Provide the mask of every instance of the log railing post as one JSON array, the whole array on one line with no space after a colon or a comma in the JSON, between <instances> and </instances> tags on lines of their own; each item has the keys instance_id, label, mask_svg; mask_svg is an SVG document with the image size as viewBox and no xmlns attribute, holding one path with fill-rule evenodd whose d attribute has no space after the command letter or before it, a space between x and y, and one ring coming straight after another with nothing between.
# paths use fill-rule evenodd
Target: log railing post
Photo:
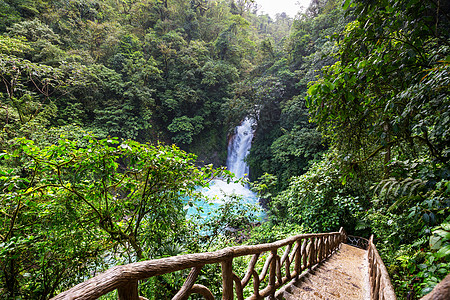
<instances>
[{"instance_id":1,"label":"log railing post","mask_svg":"<svg viewBox=\"0 0 450 300\"><path fill-rule=\"evenodd\" d=\"M335 238L334 243L335 241L335 248L336 250L339 249L340 244L340 240L339 235L336 235Z\"/></svg>"},{"instance_id":2,"label":"log railing post","mask_svg":"<svg viewBox=\"0 0 450 300\"><path fill-rule=\"evenodd\" d=\"M283 255L280 262L280 273L281 273L281 269L283 266L284 263L285 272L285 276L287 279L291 279L291 277L290 266L292 261L289 255L293 244L288 244ZM296 253L295 247L297 246L294 246L294 250ZM279 276L283 279L282 275Z\"/></svg>"},{"instance_id":3,"label":"log railing post","mask_svg":"<svg viewBox=\"0 0 450 300\"><path fill-rule=\"evenodd\" d=\"M269 278L270 294L271 297L274 297L276 289L276 285L277 265L277 249L273 249L275 250L271 250L272 261L271 262L269 274Z\"/></svg>"},{"instance_id":4,"label":"log railing post","mask_svg":"<svg viewBox=\"0 0 450 300\"><path fill-rule=\"evenodd\" d=\"M338 246L339 242L338 244L338 236L336 235L334 235L333 242L334 246L333 244L333 249L336 250Z\"/></svg>"},{"instance_id":5,"label":"log railing post","mask_svg":"<svg viewBox=\"0 0 450 300\"><path fill-rule=\"evenodd\" d=\"M335 235L333 240L334 246L333 248L336 250L338 248L339 244L338 236L336 235Z\"/></svg>"},{"instance_id":6,"label":"log railing post","mask_svg":"<svg viewBox=\"0 0 450 300\"><path fill-rule=\"evenodd\" d=\"M318 259L318 263L319 263L324 259L325 255L325 247L326 237L322 236L321 236L319 240L320 246L320 258Z\"/></svg>"},{"instance_id":7,"label":"log railing post","mask_svg":"<svg viewBox=\"0 0 450 300\"><path fill-rule=\"evenodd\" d=\"M254 294L258 300L259 299L260 299L259 287L260 283L259 276L255 270L252 271L253 281L253 288Z\"/></svg>"},{"instance_id":8,"label":"log railing post","mask_svg":"<svg viewBox=\"0 0 450 300\"><path fill-rule=\"evenodd\" d=\"M321 236L316 238L316 248L315 263L319 263L321 259L322 247L323 246L322 242L322 238Z\"/></svg>"},{"instance_id":9,"label":"log railing post","mask_svg":"<svg viewBox=\"0 0 450 300\"><path fill-rule=\"evenodd\" d=\"M345 243L346 241L346 233L343 227L341 227L339 232L340 234L340 243Z\"/></svg>"},{"instance_id":10,"label":"log railing post","mask_svg":"<svg viewBox=\"0 0 450 300\"><path fill-rule=\"evenodd\" d=\"M333 253L334 247L333 243L334 235L331 235L327 240L327 257L328 257Z\"/></svg>"},{"instance_id":11,"label":"log railing post","mask_svg":"<svg viewBox=\"0 0 450 300\"><path fill-rule=\"evenodd\" d=\"M230 259L227 259L221 263L222 271L223 289L222 300L233 300L233 281L232 262L232 258L228 258Z\"/></svg>"},{"instance_id":12,"label":"log railing post","mask_svg":"<svg viewBox=\"0 0 450 300\"><path fill-rule=\"evenodd\" d=\"M308 263L307 259L308 253L308 239L305 239L303 243L302 244L302 262L303 260L302 267L302 271L307 268Z\"/></svg>"},{"instance_id":13,"label":"log railing post","mask_svg":"<svg viewBox=\"0 0 450 300\"><path fill-rule=\"evenodd\" d=\"M138 287L138 282L139 281L135 280L134 281L130 281L127 283L121 286L117 289L118 293L118 300L139 300Z\"/></svg>"},{"instance_id":14,"label":"log railing post","mask_svg":"<svg viewBox=\"0 0 450 300\"><path fill-rule=\"evenodd\" d=\"M328 252L327 257L331 255L332 255L333 252L335 248L334 244L334 240L335 236L333 235L332 234L329 238L328 243Z\"/></svg>"},{"instance_id":15,"label":"log railing post","mask_svg":"<svg viewBox=\"0 0 450 300\"><path fill-rule=\"evenodd\" d=\"M178 292L172 299L173 300L180 300L187 299L191 290L194 285L197 278L200 273L202 266L198 266L200 267L196 267L192 268L185 282L182 287Z\"/></svg>"},{"instance_id":16,"label":"log railing post","mask_svg":"<svg viewBox=\"0 0 450 300\"><path fill-rule=\"evenodd\" d=\"M295 258L294 271L296 276L294 277L297 279L301 272L302 260L302 241L301 239L296 242L297 243L297 247L294 260Z\"/></svg>"},{"instance_id":17,"label":"log railing post","mask_svg":"<svg viewBox=\"0 0 450 300\"><path fill-rule=\"evenodd\" d=\"M276 284L281 286L282 284L282 275L281 270L282 266L280 257L277 254L276 259ZM275 289L276 291L276 286Z\"/></svg>"},{"instance_id":18,"label":"log railing post","mask_svg":"<svg viewBox=\"0 0 450 300\"><path fill-rule=\"evenodd\" d=\"M316 237L315 239L314 256L313 255L314 262L312 266L316 264L317 263L318 263L320 247L320 237Z\"/></svg>"},{"instance_id":19,"label":"log railing post","mask_svg":"<svg viewBox=\"0 0 450 300\"><path fill-rule=\"evenodd\" d=\"M309 263L308 265L309 269L311 269L315 263L316 252L315 247L316 242L316 238L312 237L310 241L311 243L310 255L309 259Z\"/></svg>"}]
</instances>

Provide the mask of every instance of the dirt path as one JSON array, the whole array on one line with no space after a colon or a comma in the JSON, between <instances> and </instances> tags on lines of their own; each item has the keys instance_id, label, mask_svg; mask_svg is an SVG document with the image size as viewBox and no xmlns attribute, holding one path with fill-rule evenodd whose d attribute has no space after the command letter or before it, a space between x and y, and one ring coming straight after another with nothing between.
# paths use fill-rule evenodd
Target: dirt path
<instances>
[{"instance_id":1,"label":"dirt path","mask_svg":"<svg viewBox=\"0 0 450 300\"><path fill-rule=\"evenodd\" d=\"M346 244L342 244L341 249L325 262L321 264L308 274L302 277L297 281L289 283L281 294L276 298L279 299L293 300L302 299L369 299L368 269L367 256L367 251Z\"/></svg>"}]
</instances>

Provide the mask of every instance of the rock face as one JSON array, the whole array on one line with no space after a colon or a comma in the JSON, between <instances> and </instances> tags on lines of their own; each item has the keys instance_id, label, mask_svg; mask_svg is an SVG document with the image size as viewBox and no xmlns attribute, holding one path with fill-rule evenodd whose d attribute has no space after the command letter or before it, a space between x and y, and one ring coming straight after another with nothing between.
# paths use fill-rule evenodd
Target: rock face
<instances>
[{"instance_id":1,"label":"rock face","mask_svg":"<svg viewBox=\"0 0 450 300\"><path fill-rule=\"evenodd\" d=\"M435 286L435 287L430 293L420 299L423 300L446 300L450 299L450 274L448 274L439 284Z\"/></svg>"},{"instance_id":2,"label":"rock face","mask_svg":"<svg viewBox=\"0 0 450 300\"><path fill-rule=\"evenodd\" d=\"M357 299L369 299L368 263L367 260L367 251L349 245L341 244L341 250L334 254L331 258L304 275L297 280L290 283L275 297L280 300L284 299L288 300L307 299L344 299L348 300Z\"/></svg>"}]
</instances>

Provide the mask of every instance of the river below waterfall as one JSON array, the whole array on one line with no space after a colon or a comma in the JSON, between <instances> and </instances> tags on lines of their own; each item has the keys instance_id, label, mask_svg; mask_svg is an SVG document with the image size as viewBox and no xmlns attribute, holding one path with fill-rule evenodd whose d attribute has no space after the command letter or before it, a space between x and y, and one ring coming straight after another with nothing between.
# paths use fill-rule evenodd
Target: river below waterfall
<instances>
[{"instance_id":1,"label":"river below waterfall","mask_svg":"<svg viewBox=\"0 0 450 300\"><path fill-rule=\"evenodd\" d=\"M235 196L240 198L240 203L255 208L248 212L258 215L261 221L264 215L258 204L258 198L256 194L249 189L247 185L232 182L228 183L219 179L211 181L209 188L204 188L199 191L209 200L207 201L195 201L194 206L188 208L188 217L199 212L201 217L206 218L213 212L219 208L228 199ZM227 168L239 178L243 178L248 177L249 168L244 159L248 154L250 150L253 137L255 121L250 118L246 118L235 130L235 134L230 138L228 146L227 163Z\"/></svg>"}]
</instances>

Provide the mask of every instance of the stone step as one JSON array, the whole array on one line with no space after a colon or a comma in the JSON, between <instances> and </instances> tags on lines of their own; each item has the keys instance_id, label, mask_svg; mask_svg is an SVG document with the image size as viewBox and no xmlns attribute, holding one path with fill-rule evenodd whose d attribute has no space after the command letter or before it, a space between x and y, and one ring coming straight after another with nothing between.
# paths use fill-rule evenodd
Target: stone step
<instances>
[{"instance_id":1,"label":"stone step","mask_svg":"<svg viewBox=\"0 0 450 300\"><path fill-rule=\"evenodd\" d=\"M277 297L278 300L323 299L346 299L350 300L369 299L369 289L368 272L367 251L349 245L343 244L340 250L334 254L326 261L320 264L312 270L309 271L298 279L291 282L281 291Z\"/></svg>"}]
</instances>

